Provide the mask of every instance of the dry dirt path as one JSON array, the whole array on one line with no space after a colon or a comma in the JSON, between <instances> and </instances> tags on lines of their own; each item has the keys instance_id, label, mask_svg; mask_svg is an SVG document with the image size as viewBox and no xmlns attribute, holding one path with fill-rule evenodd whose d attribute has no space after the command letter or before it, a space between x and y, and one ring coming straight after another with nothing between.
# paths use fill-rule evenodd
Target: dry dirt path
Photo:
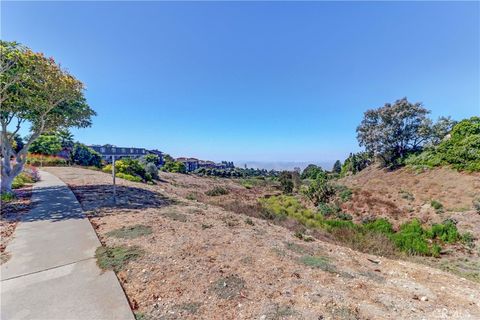
<instances>
[{"instance_id":1,"label":"dry dirt path","mask_svg":"<svg viewBox=\"0 0 480 320\"><path fill-rule=\"evenodd\" d=\"M42 181L34 185L32 198L34 205L31 211L23 216L15 231L14 238L6 248L12 258L1 266L1 319L133 319L133 315L123 291L113 271L102 272L97 266L94 256L96 249L100 243L93 229L72 192L59 178L47 172L41 172Z\"/></svg>"}]
</instances>

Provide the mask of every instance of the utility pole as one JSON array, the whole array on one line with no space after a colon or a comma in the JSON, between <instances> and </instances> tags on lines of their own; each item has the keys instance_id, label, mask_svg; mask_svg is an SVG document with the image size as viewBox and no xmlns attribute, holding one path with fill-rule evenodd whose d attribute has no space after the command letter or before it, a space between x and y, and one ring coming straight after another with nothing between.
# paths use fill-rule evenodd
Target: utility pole
<instances>
[{"instance_id":1,"label":"utility pole","mask_svg":"<svg viewBox=\"0 0 480 320\"><path fill-rule=\"evenodd\" d=\"M116 204L116 188L115 165L115 157L116 156L112 155L112 168L113 186L113 203Z\"/></svg>"}]
</instances>

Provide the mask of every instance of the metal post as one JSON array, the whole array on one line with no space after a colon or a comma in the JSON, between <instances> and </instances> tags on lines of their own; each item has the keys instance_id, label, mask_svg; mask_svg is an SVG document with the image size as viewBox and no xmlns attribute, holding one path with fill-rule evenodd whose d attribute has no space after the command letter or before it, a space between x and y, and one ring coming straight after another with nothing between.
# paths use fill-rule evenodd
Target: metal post
<instances>
[{"instance_id":1,"label":"metal post","mask_svg":"<svg viewBox=\"0 0 480 320\"><path fill-rule=\"evenodd\" d=\"M116 204L116 187L115 170L115 157L116 156L112 155L112 168L113 186L113 203Z\"/></svg>"}]
</instances>

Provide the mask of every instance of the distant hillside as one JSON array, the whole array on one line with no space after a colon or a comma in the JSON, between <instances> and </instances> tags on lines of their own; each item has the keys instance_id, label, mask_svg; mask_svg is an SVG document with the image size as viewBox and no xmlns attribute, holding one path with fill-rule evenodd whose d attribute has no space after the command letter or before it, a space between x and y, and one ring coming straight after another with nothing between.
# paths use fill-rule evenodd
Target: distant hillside
<instances>
[{"instance_id":1,"label":"distant hillside","mask_svg":"<svg viewBox=\"0 0 480 320\"><path fill-rule=\"evenodd\" d=\"M277 171L286 170L294 170L295 168L299 168L302 170L306 168L310 164L314 164L320 166L326 170L331 170L333 166L334 161L309 161L311 162L305 161L300 162L292 161L236 161L234 166L240 167L244 167L245 165L249 168L263 169L272 170L279 170Z\"/></svg>"}]
</instances>

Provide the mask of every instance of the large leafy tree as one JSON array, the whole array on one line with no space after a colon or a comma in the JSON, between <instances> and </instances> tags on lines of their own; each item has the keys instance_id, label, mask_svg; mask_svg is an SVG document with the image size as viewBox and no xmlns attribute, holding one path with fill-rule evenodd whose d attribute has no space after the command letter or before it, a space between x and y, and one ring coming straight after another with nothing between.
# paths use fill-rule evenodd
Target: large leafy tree
<instances>
[{"instance_id":1,"label":"large leafy tree","mask_svg":"<svg viewBox=\"0 0 480 320\"><path fill-rule=\"evenodd\" d=\"M381 159L383 163L388 166L395 166L402 159L411 152L420 150L424 144L428 142L431 135L431 122L427 117L429 111L420 103L411 103L404 97L393 104L386 103L382 108L367 110L361 123L357 128L357 136L360 146L364 146L368 152Z\"/></svg>"},{"instance_id":2,"label":"large leafy tree","mask_svg":"<svg viewBox=\"0 0 480 320\"><path fill-rule=\"evenodd\" d=\"M34 153L48 155L56 155L62 150L62 146L60 138L56 135L52 134L42 134L30 145L29 152Z\"/></svg>"},{"instance_id":3,"label":"large leafy tree","mask_svg":"<svg viewBox=\"0 0 480 320\"><path fill-rule=\"evenodd\" d=\"M1 174L1 192L10 192L13 179L23 170L29 147L42 133L55 131L72 127L87 127L91 125L91 118L95 113L86 102L84 95L84 85L67 71L57 64L53 58L47 58L41 53L36 53L26 47L14 42L0 41L1 60L0 69L0 97L1 109L0 113L2 165ZM30 127L30 135L20 150L16 151L11 142L13 137L24 126Z\"/></svg>"}]
</instances>

